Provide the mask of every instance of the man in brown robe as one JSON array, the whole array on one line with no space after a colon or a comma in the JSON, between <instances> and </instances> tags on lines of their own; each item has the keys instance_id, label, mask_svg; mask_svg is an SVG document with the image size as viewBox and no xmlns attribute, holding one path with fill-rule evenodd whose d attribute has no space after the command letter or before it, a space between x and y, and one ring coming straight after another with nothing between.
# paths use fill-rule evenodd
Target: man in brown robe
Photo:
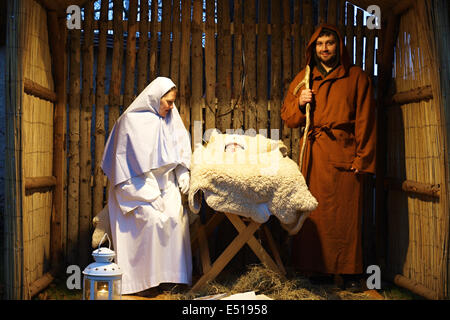
<instances>
[{"instance_id":1,"label":"man in brown robe","mask_svg":"<svg viewBox=\"0 0 450 320\"><path fill-rule=\"evenodd\" d=\"M305 126L305 104L311 102L311 117L305 152L305 158L301 169L311 192L318 200L318 207L305 222L299 233L293 238L292 249L292 260L296 270L310 275L325 274L341 280L349 275L361 275L363 271L361 235L362 205L362 174L375 174L376 116L371 80L360 67L352 66L342 37L336 27L331 25L321 25L312 36L306 51L306 62L311 68L310 89L301 88L294 94L295 89L305 76L305 69L299 72L290 85L282 107L281 116L285 124L290 128Z\"/></svg>"}]
</instances>

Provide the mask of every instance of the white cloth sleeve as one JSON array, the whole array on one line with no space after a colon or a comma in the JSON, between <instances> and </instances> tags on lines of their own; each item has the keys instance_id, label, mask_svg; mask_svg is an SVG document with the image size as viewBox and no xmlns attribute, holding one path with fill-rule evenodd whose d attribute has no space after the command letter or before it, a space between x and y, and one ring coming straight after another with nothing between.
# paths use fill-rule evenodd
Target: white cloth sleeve
<instances>
[{"instance_id":1,"label":"white cloth sleeve","mask_svg":"<svg viewBox=\"0 0 450 320\"><path fill-rule=\"evenodd\" d=\"M182 175L190 171L184 166L182 165L177 165L176 169L175 167L175 172L177 180L179 181L179 179L181 176Z\"/></svg>"},{"instance_id":2,"label":"white cloth sleeve","mask_svg":"<svg viewBox=\"0 0 450 320\"><path fill-rule=\"evenodd\" d=\"M161 193L156 179L152 172L150 171L138 176L134 177L122 183L115 186L115 192L118 203L123 213L125 214L135 209L140 206L147 205L160 197Z\"/></svg>"}]
</instances>

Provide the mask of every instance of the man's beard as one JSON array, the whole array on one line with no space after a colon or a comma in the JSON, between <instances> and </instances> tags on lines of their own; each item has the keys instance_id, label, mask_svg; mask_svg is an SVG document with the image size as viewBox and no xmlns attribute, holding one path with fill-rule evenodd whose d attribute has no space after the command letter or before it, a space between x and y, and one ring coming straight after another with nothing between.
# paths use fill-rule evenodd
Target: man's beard
<instances>
[{"instance_id":1,"label":"man's beard","mask_svg":"<svg viewBox=\"0 0 450 320\"><path fill-rule=\"evenodd\" d=\"M328 67L334 67L336 65L337 59L337 54L336 54L327 61L325 61L317 55L318 60L323 64Z\"/></svg>"}]
</instances>

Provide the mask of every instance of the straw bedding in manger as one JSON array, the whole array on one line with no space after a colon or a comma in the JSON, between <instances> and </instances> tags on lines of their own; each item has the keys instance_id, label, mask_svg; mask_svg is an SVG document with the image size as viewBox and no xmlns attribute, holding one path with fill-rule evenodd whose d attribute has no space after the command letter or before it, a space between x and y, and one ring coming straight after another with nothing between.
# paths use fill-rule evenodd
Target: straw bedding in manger
<instances>
[{"instance_id":1,"label":"straw bedding in manger","mask_svg":"<svg viewBox=\"0 0 450 320\"><path fill-rule=\"evenodd\" d=\"M221 280L211 281L202 289L194 294L182 292L176 287L165 293L165 299L180 300L189 300L210 295L223 294L231 295L246 292L253 291L257 294L263 294L274 300L369 300L374 299L374 296L367 293L354 293L340 289L333 285L314 285L305 277L298 276L294 275L285 279L275 272L260 264L249 265L246 272L240 275L235 279L228 277Z\"/></svg>"}]
</instances>

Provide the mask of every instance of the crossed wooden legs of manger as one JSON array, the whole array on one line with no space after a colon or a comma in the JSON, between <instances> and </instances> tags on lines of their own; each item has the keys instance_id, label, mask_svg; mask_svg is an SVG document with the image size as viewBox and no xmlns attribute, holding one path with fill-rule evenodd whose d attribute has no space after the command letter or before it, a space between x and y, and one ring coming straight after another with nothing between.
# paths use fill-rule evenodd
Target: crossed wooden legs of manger
<instances>
[{"instance_id":1,"label":"crossed wooden legs of manger","mask_svg":"<svg viewBox=\"0 0 450 320\"><path fill-rule=\"evenodd\" d=\"M195 250L198 246L200 250L200 257L202 265L203 274L191 289L191 293L197 291L210 281L216 278L225 267L231 260L241 249L247 243L249 246L262 263L272 270L284 276L286 273L276 245L268 227L264 224L258 223L250 219L247 225L242 218L236 214L215 212L204 226L197 220L197 228L193 233L191 239L192 250ZM208 243L208 237L224 218L228 218L238 232L238 234L214 262L211 266ZM254 236L254 234L261 226L275 260L275 262L272 258Z\"/></svg>"}]
</instances>

